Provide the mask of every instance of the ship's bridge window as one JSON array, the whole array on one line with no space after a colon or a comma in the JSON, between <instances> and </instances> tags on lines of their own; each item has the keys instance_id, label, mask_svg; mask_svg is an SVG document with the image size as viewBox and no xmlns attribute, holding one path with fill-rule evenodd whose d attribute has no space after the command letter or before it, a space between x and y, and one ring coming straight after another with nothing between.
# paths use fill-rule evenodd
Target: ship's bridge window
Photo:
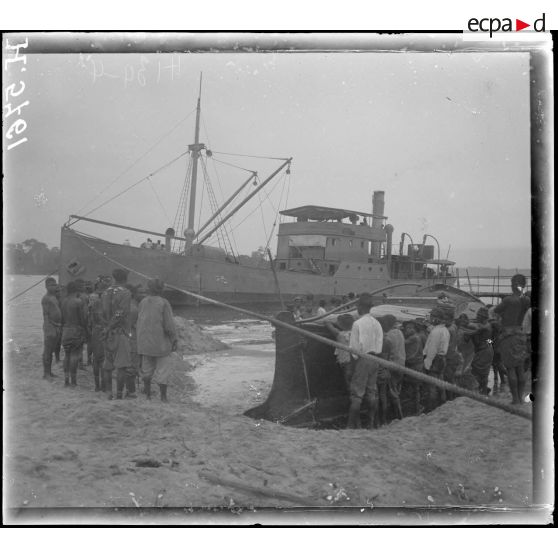
<instances>
[{"instance_id":1,"label":"ship's bridge window","mask_svg":"<svg viewBox=\"0 0 558 558\"><path fill-rule=\"evenodd\" d=\"M319 235L292 235L288 237L288 242L289 246L300 247L319 247L326 248L326 237Z\"/></svg>"}]
</instances>

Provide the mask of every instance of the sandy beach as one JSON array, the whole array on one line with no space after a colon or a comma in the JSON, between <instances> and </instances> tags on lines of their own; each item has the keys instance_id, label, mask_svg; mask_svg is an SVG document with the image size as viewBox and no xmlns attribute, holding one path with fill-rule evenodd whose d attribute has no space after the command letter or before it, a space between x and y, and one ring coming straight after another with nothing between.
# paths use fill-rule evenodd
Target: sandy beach
<instances>
[{"instance_id":1,"label":"sandy beach","mask_svg":"<svg viewBox=\"0 0 558 558\"><path fill-rule=\"evenodd\" d=\"M291 428L242 416L242 412L264 400L273 380L274 355L269 326L259 323L243 322L207 327L206 332L228 344L226 350L185 355L169 389L170 404L161 404L157 395L149 402L142 396L134 400L108 401L105 395L93 391L92 369L79 372L77 389L64 389L61 365L54 366L55 380L42 380L41 358L42 342L40 303L43 287L37 287L8 308L4 345L5 362L4 375L4 506L14 521L23 520L28 509L94 508L109 509L182 509L180 523L190 510L224 508L238 514L247 509L290 509L321 508L350 509L360 512L395 508L405 510L471 509L466 521L475 522L475 513L487 507L495 511L514 508L522 519L532 499L531 422L464 398L455 399L428 415L407 418L375 431L312 430Z\"/></svg>"}]
</instances>

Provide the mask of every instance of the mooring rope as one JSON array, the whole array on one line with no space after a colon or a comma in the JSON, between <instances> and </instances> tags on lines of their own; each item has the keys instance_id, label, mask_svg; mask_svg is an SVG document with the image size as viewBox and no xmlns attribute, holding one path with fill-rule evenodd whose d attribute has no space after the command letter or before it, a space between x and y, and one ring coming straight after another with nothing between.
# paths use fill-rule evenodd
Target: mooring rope
<instances>
[{"instance_id":1,"label":"mooring rope","mask_svg":"<svg viewBox=\"0 0 558 558\"><path fill-rule=\"evenodd\" d=\"M57 273L58 270L54 270L54 271L44 276L38 281L29 287L15 295L6 301L6 303L8 303L16 299L32 289L40 284L49 277Z\"/></svg>"},{"instance_id":2,"label":"mooring rope","mask_svg":"<svg viewBox=\"0 0 558 558\"><path fill-rule=\"evenodd\" d=\"M338 342L308 331L304 330L299 327L259 313L230 305L181 288L174 285L165 283L170 288L200 301L236 311L297 333L301 335L332 347L341 349L361 358L379 364L388 369L402 373L418 381L433 385L443 390L449 391L510 413L532 421L532 417L530 413L516 406L492 399L488 397L428 375L383 359L379 357L358 351ZM92 251L108 261L114 264L149 280L151 277L109 257L86 242L78 236L79 240Z\"/></svg>"}]
</instances>

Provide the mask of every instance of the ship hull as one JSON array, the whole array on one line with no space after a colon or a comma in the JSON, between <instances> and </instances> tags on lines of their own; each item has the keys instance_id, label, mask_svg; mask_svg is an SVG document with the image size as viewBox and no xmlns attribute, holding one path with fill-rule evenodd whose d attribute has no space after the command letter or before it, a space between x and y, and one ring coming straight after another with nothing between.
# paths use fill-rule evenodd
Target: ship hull
<instances>
[{"instance_id":1,"label":"ship hull","mask_svg":"<svg viewBox=\"0 0 558 558\"><path fill-rule=\"evenodd\" d=\"M130 284L146 283L146 277L158 277L168 284L190 292L223 302L244 307L251 306L280 305L280 299L271 268L250 266L206 257L181 255L163 250L154 250L117 244L85 235L64 226L61 232L60 266L59 273L61 285L79 277L93 282L100 274L109 275L115 267L123 267L130 270L128 280ZM401 282L390 279L386 265L358 265L349 263L339 266L340 271L332 276L326 276L293 271L276 271L282 298L287 300L297 295L313 294L315 298L339 296L349 293L370 292ZM199 299L176 291L170 291L166 294L174 305L199 305ZM398 287L391 291L394 295L413 295L417 289L433 283L426 280L411 280L421 286Z\"/></svg>"}]
</instances>

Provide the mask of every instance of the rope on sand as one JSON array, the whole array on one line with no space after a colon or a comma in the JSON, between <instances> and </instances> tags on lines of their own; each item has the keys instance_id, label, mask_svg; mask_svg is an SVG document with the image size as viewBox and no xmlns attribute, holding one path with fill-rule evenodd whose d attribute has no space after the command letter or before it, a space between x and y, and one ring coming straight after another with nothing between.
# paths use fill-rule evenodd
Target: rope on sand
<instances>
[{"instance_id":1,"label":"rope on sand","mask_svg":"<svg viewBox=\"0 0 558 558\"><path fill-rule=\"evenodd\" d=\"M239 312L258 319L269 322L277 327L281 327L295 332L303 336L333 347L347 351L360 358L374 362L388 369L402 373L418 381L433 385L443 390L449 391L510 413L532 421L532 415L520 407L505 403L471 391L461 387L383 359L379 357L358 351L340 343L308 331L304 330L299 327L265 315L215 300L193 292L187 291L174 285L164 283L171 289L204 302ZM83 244L95 253L114 264L149 280L151 277L109 257L87 243L82 238L78 237Z\"/></svg>"}]
</instances>

